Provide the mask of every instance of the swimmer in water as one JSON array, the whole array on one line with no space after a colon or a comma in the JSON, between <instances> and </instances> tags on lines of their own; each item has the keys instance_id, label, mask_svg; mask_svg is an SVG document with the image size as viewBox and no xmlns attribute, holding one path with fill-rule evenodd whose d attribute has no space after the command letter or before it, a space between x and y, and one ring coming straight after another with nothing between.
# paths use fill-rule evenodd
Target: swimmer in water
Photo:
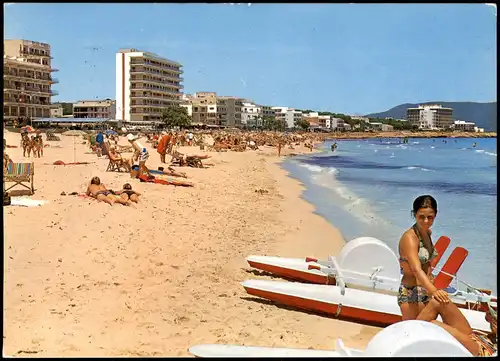
<instances>
[{"instance_id":1,"label":"swimmer in water","mask_svg":"<svg viewBox=\"0 0 500 361\"><path fill-rule=\"evenodd\" d=\"M474 141L473 146L474 149L476 147L476 143Z\"/></svg>"}]
</instances>

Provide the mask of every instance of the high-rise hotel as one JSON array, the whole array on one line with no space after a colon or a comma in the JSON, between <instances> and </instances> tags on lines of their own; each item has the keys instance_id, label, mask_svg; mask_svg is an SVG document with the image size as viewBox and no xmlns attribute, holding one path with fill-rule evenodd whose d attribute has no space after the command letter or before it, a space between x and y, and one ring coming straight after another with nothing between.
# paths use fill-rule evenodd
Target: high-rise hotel
<instances>
[{"instance_id":1,"label":"high-rise hotel","mask_svg":"<svg viewBox=\"0 0 500 361\"><path fill-rule=\"evenodd\" d=\"M181 103L182 89L182 65L176 62L161 57L155 54L134 49L122 49L116 55L116 120L133 125L150 125L160 122L163 110L169 106Z\"/></svg>"},{"instance_id":2,"label":"high-rise hotel","mask_svg":"<svg viewBox=\"0 0 500 361\"><path fill-rule=\"evenodd\" d=\"M52 72L58 70L51 67L51 50L49 44L34 41L24 40L4 40L4 98L3 113L5 122L11 123L15 120L22 120L32 118L50 117L51 97L58 94L51 89L52 84L58 83L57 79L52 77Z\"/></svg>"}]
</instances>

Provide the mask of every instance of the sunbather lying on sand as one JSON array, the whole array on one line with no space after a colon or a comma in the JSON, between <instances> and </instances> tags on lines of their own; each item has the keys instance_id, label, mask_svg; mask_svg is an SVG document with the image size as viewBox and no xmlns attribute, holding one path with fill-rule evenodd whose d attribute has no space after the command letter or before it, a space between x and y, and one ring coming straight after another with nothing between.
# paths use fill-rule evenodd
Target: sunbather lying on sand
<instances>
[{"instance_id":1,"label":"sunbather lying on sand","mask_svg":"<svg viewBox=\"0 0 500 361\"><path fill-rule=\"evenodd\" d=\"M174 176L179 177L187 178L187 176L185 172L177 172L174 168L170 167L166 170L162 167L160 167L159 170L163 172L166 175Z\"/></svg>"},{"instance_id":2,"label":"sunbather lying on sand","mask_svg":"<svg viewBox=\"0 0 500 361\"><path fill-rule=\"evenodd\" d=\"M115 203L119 203L123 205L130 205L130 201L115 195L113 191L107 189L101 182L99 177L92 177L90 184L87 189L86 194L87 196L91 196L99 201L107 203L111 205Z\"/></svg>"},{"instance_id":3,"label":"sunbather lying on sand","mask_svg":"<svg viewBox=\"0 0 500 361\"><path fill-rule=\"evenodd\" d=\"M114 193L118 194L123 199L127 201L129 200L133 202L138 203L140 193L133 190L132 191L132 186L128 183L127 183L123 185L123 189Z\"/></svg>"}]
</instances>

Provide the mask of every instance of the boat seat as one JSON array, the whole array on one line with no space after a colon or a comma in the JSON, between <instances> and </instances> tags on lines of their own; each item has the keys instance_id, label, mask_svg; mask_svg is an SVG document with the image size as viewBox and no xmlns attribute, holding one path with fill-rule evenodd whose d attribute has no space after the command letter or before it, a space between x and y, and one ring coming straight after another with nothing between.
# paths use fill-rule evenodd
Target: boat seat
<instances>
[{"instance_id":1,"label":"boat seat","mask_svg":"<svg viewBox=\"0 0 500 361\"><path fill-rule=\"evenodd\" d=\"M471 353L446 331L440 327L429 322L416 320L398 322L387 327L374 336L368 345L365 351L365 356L376 357L461 357L472 357Z\"/></svg>"}]
</instances>

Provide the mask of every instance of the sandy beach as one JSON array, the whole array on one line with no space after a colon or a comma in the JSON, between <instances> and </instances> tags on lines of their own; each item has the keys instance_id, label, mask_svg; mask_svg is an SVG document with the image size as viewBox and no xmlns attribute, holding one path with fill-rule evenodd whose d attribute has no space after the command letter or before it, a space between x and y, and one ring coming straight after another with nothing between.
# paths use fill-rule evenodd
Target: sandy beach
<instances>
[{"instance_id":1,"label":"sandy beach","mask_svg":"<svg viewBox=\"0 0 500 361\"><path fill-rule=\"evenodd\" d=\"M42 158L31 158L35 163L35 199L48 201L41 207L4 207L4 355L28 357L69 356L188 356L188 347L202 343L214 343L323 349L333 349L335 339L341 337L347 347L364 348L379 328L338 320L278 306L247 294L239 282L252 278L269 278L251 270L244 259L250 254L295 257L336 255L344 243L340 233L324 219L313 213L314 207L300 198L303 187L280 168L276 148L264 147L258 151L234 152L203 152L193 146L179 149L188 154L210 153L214 166L206 169L180 168L196 186L189 188L141 183L127 173L105 172L108 160L89 153L81 137L61 136L61 142L48 142ZM140 203L134 208L118 205L110 206L96 201L61 193L84 192L92 176L97 175L108 188L119 190L126 181L142 194ZM14 162L23 162L22 148L8 148L7 152ZM156 169L160 164L159 153L150 148L149 168ZM20 134L5 133L7 144L19 146ZM51 164L56 160L86 162L92 164L64 166ZM292 152L310 152L303 147ZM120 144L127 145L125 138L121 137ZM292 151L284 148L284 155Z\"/></svg>"}]
</instances>

